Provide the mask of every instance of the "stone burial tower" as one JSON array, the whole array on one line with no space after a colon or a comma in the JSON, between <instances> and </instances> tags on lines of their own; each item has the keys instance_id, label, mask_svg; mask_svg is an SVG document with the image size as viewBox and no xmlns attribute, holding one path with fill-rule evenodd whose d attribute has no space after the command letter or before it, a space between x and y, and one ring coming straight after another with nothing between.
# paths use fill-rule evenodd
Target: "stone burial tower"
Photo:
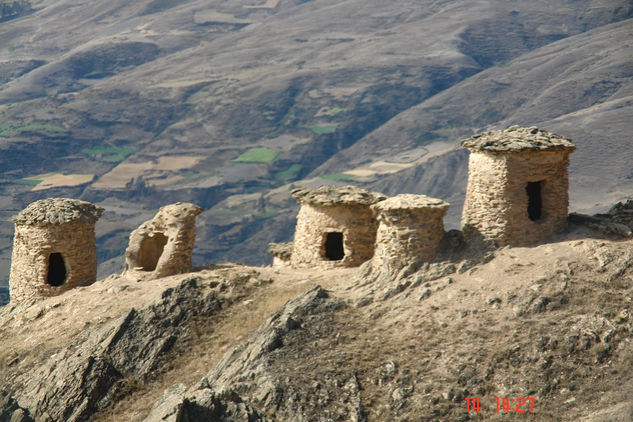
<instances>
[{"instance_id":1,"label":"stone burial tower","mask_svg":"<svg viewBox=\"0 0 633 422\"><path fill-rule=\"evenodd\" d=\"M268 251L273 257L273 262L272 267L276 269L285 268L290 266L290 261L292 254L293 245L292 242L286 242L284 243L270 243Z\"/></svg>"},{"instance_id":2,"label":"stone burial tower","mask_svg":"<svg viewBox=\"0 0 633 422\"><path fill-rule=\"evenodd\" d=\"M376 239L375 253L372 262L372 267L388 271L397 271L410 264L415 260L419 262L428 262L433 260L440 246L444 233L443 219L447 211L449 204L441 200L423 195L401 194L375 204L371 206L379 223Z\"/></svg>"},{"instance_id":3,"label":"stone burial tower","mask_svg":"<svg viewBox=\"0 0 633 422\"><path fill-rule=\"evenodd\" d=\"M195 218L202 212L202 208L190 203L183 203L179 202L162 207L152 220L147 221L131 233L128 247L125 253L126 261L123 275L140 280L149 280L182 273L190 272L195 238Z\"/></svg>"},{"instance_id":4,"label":"stone burial tower","mask_svg":"<svg viewBox=\"0 0 633 422\"><path fill-rule=\"evenodd\" d=\"M50 198L34 202L13 218L15 229L10 276L10 293L11 301L18 302L56 295L75 287L87 285L96 281L97 265L96 244L94 226L104 210L88 202L65 198Z\"/></svg>"},{"instance_id":5,"label":"stone burial tower","mask_svg":"<svg viewBox=\"0 0 633 422\"><path fill-rule=\"evenodd\" d=\"M292 267L351 267L358 266L373 257L377 225L370 206L387 198L383 195L352 186L335 187L331 186L322 186L315 189L300 188L292 191L292 196L302 205L298 214L292 253L290 260Z\"/></svg>"},{"instance_id":6,"label":"stone burial tower","mask_svg":"<svg viewBox=\"0 0 633 422\"><path fill-rule=\"evenodd\" d=\"M483 133L462 141L462 145L470 150L467 193L462 216L462 229L466 238L479 233L484 237L495 240L499 246L510 245L515 246L528 245L566 228L568 212L568 178L569 156L575 148L570 139L535 127L527 128L513 126L505 130Z\"/></svg>"}]
</instances>

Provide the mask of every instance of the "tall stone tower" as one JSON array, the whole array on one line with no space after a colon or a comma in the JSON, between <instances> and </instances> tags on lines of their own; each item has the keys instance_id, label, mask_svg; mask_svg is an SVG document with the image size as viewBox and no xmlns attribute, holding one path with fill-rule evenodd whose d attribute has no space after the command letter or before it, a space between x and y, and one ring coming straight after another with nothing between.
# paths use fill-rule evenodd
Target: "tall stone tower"
<instances>
[{"instance_id":1,"label":"tall stone tower","mask_svg":"<svg viewBox=\"0 0 633 422\"><path fill-rule=\"evenodd\" d=\"M96 280L97 265L96 246L94 227L96 222L104 210L88 202L65 198L50 198L34 202L13 218L15 225L15 231L10 274L10 301L21 302L27 300L56 295L75 287L91 284Z\"/></svg>"},{"instance_id":2,"label":"tall stone tower","mask_svg":"<svg viewBox=\"0 0 633 422\"><path fill-rule=\"evenodd\" d=\"M292 267L355 267L372 258L378 224L369 206L387 198L383 195L352 186L335 187L331 186L322 186L315 189L294 189L291 195L302 205L298 215L292 253L290 260Z\"/></svg>"},{"instance_id":3,"label":"tall stone tower","mask_svg":"<svg viewBox=\"0 0 633 422\"><path fill-rule=\"evenodd\" d=\"M569 156L575 148L570 139L535 127L527 128L513 126L505 130L483 133L462 141L462 145L470 150L468 184L462 219L462 230L467 238L478 233L484 237L495 240L499 246L510 245L517 246L526 245L540 240L566 227L568 211L568 178Z\"/></svg>"}]
</instances>

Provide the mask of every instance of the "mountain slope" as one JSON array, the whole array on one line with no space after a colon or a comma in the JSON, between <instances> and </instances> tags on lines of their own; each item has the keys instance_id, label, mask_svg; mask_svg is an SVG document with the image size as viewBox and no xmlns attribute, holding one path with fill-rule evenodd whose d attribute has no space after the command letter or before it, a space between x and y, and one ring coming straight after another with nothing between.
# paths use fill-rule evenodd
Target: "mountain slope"
<instances>
[{"instance_id":1,"label":"mountain slope","mask_svg":"<svg viewBox=\"0 0 633 422\"><path fill-rule=\"evenodd\" d=\"M383 152L385 158L392 153L385 147L384 138L400 145L405 149L429 143L455 139L456 135L465 136L473 130L482 131L492 127L506 127L511 124L540 125L572 137L578 146L572 158L572 204L576 193L581 194L587 190L587 182L579 187L574 186L575 179L590 179L595 184L599 179L610 187L621 183L627 173L621 160L630 160L627 135L633 113L631 93L633 89L632 44L623 41L633 39L631 21L627 20L553 43L504 64L484 71L403 112L316 170L314 175L343 170L342 166L359 165L364 156L363 151ZM603 198L601 206L608 204Z\"/></svg>"}]
</instances>

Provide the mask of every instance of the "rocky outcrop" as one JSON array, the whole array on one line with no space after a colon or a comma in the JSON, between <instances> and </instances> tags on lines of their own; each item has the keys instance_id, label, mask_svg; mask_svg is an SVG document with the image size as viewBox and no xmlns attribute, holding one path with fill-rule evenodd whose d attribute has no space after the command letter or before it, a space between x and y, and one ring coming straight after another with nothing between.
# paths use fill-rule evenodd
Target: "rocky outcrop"
<instances>
[{"instance_id":1,"label":"rocky outcrop","mask_svg":"<svg viewBox=\"0 0 633 422\"><path fill-rule=\"evenodd\" d=\"M625 201L619 202L612 207L606 214L597 214L592 216L576 213L572 213L568 216L571 223L581 224L608 235L614 235L627 238L633 237L633 200L630 199Z\"/></svg>"},{"instance_id":2,"label":"rocky outcrop","mask_svg":"<svg viewBox=\"0 0 633 422\"><path fill-rule=\"evenodd\" d=\"M179 202L161 208L154 218L144 223L130 235L129 245L125 253L126 259L125 269L123 275L129 277L143 280L160 278L171 275L185 273L190 271L195 237L195 217L202 212L202 208L190 203L183 203Z\"/></svg>"},{"instance_id":3,"label":"rocky outcrop","mask_svg":"<svg viewBox=\"0 0 633 422\"><path fill-rule=\"evenodd\" d=\"M69 345L51 356L39 366L9 382L5 387L15 399L14 403L0 410L0 414L16 409L11 412L28 412L36 421L78 421L89 420L91 415L110 404L115 394L125 388L127 384L144 380L163 364L166 356L176 343L187 335L190 320L196 316L210 316L221 307L216 295L217 289L200 285L196 277L187 277L178 287L165 290L160 300L141 309L131 309L121 317L106 324L94 331L88 330Z\"/></svg>"},{"instance_id":4,"label":"rocky outcrop","mask_svg":"<svg viewBox=\"0 0 633 422\"><path fill-rule=\"evenodd\" d=\"M28 411L20 406L17 402L14 397L5 395L0 392L0 421L5 422L34 422L34 419L30 415Z\"/></svg>"},{"instance_id":5,"label":"rocky outcrop","mask_svg":"<svg viewBox=\"0 0 633 422\"><path fill-rule=\"evenodd\" d=\"M264 422L270 420L242 400L235 392L229 390L219 394L208 388L203 388L190 397L186 397L186 387L182 384L175 384L166 390L163 396L156 402L149 415L145 418L144 422L155 422L159 421L168 422L195 421L252 422Z\"/></svg>"},{"instance_id":6,"label":"rocky outcrop","mask_svg":"<svg viewBox=\"0 0 633 422\"><path fill-rule=\"evenodd\" d=\"M305 421L310 420L332 420L361 421L365 420L360 397L360 387L355 373L337 373L330 368L321 370L317 367L314 373L297 375L293 369L291 356L299 356L304 343L327 335L329 325L326 319L345 306L340 300L331 297L321 287L317 286L304 294L290 301L263 323L249 340L230 351L206 377L188 391L168 394L156 404L150 420L172 420L170 414L189 415L189 409L195 409L199 412L210 411L217 407L215 400L223 398L233 404L236 409L243 398L248 400L249 405L243 405L240 410L244 415L256 413L248 406L254 406L266 414L274 415L275 420ZM247 420L262 420L256 417ZM164 408L161 414L158 408Z\"/></svg>"}]
</instances>

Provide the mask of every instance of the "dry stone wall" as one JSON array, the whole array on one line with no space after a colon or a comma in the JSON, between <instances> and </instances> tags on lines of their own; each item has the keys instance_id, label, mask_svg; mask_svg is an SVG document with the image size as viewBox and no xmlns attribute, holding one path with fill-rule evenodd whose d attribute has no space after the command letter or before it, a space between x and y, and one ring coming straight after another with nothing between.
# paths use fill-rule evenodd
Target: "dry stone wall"
<instances>
[{"instance_id":1,"label":"dry stone wall","mask_svg":"<svg viewBox=\"0 0 633 422\"><path fill-rule=\"evenodd\" d=\"M508 212L509 206L506 194L507 175L506 156L486 153L471 153L469 159L468 182L462 217L462 229L468 238L479 232L483 237L495 239L502 243L505 239L505 232L509 217Z\"/></svg>"},{"instance_id":2,"label":"dry stone wall","mask_svg":"<svg viewBox=\"0 0 633 422\"><path fill-rule=\"evenodd\" d=\"M10 296L12 302L22 302L59 294L75 287L91 284L96 280L97 266L96 246L94 224L104 210L87 202L64 198L52 198L34 202L14 218L15 230L10 275ZM58 253L58 261L51 257ZM53 271L57 272L51 277Z\"/></svg>"},{"instance_id":3,"label":"dry stone wall","mask_svg":"<svg viewBox=\"0 0 633 422\"><path fill-rule=\"evenodd\" d=\"M521 156L511 155L507 160L509 178L507 186L507 194L510 207L508 213L509 223L506 232L507 239L512 243L519 245L526 245L537 241L557 232L564 230L567 226L567 221L569 201L568 190L568 176L569 154L564 152L550 152L540 153L530 152ZM528 217L528 197L526 191L526 182L541 182L542 211L539 220L533 221Z\"/></svg>"},{"instance_id":4,"label":"dry stone wall","mask_svg":"<svg viewBox=\"0 0 633 422\"><path fill-rule=\"evenodd\" d=\"M148 280L191 271L191 265L195 236L195 217L202 212L202 208L190 203L182 203L178 202L161 208L154 218L144 223L131 233L129 245L126 251L126 263L123 275L140 280Z\"/></svg>"},{"instance_id":5,"label":"dry stone wall","mask_svg":"<svg viewBox=\"0 0 633 422\"><path fill-rule=\"evenodd\" d=\"M428 262L433 260L438 250L444 234L443 219L450 204L438 199L432 198L422 195L402 194L378 203L372 206L379 224L377 232L374 256L372 260L372 268L386 272L397 271L411 264L414 260L418 262Z\"/></svg>"}]
</instances>

